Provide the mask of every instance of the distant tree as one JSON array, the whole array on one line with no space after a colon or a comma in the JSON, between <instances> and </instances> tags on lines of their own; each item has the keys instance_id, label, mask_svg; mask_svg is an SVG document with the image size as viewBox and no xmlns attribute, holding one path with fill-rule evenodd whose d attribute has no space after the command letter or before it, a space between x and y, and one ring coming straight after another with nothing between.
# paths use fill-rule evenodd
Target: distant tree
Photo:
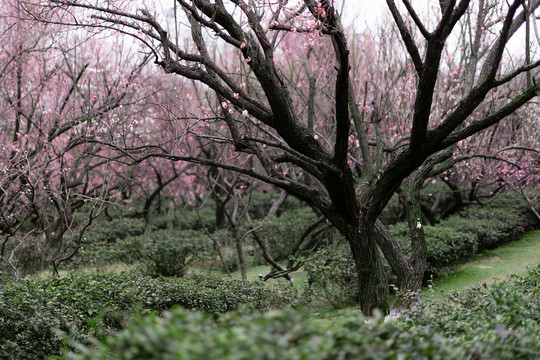
<instances>
[{"instance_id":1,"label":"distant tree","mask_svg":"<svg viewBox=\"0 0 540 360\"><path fill-rule=\"evenodd\" d=\"M36 262L38 266L49 265L56 271L60 263L70 258L80 247L84 233L107 205L115 200L115 193L122 187L127 171L120 176L111 176L109 155L111 150L87 139L109 138L119 119L130 118L123 106L131 103L137 97L133 90L141 70L140 63L123 64L126 57L121 54L126 48L116 43L117 58L103 57L105 48L101 42L78 38L76 33L63 31L59 25L42 23L28 20L25 6L20 2L3 1L0 16L0 79L2 85L0 93L0 189L0 260L11 267L15 278L22 276L21 269L29 265L22 263L21 254L25 248L33 256L26 256L26 262ZM112 68L118 69L116 75L108 71Z\"/></svg>"}]
</instances>

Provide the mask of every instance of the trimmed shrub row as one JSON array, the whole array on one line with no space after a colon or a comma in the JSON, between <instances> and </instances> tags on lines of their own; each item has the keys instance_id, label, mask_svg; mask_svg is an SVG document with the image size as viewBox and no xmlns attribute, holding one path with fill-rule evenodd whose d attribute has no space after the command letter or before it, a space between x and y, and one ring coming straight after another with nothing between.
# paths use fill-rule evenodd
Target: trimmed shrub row
<instances>
[{"instance_id":1,"label":"trimmed shrub row","mask_svg":"<svg viewBox=\"0 0 540 360\"><path fill-rule=\"evenodd\" d=\"M452 293L447 298L448 302L428 301L410 310L406 315L407 319L418 326L428 326L452 340L454 344L465 345L468 349L471 358L480 359L538 359L540 352L540 288L540 265L529 272L527 276L513 276L507 281L488 286L484 284L465 291Z\"/></svg>"},{"instance_id":2,"label":"trimmed shrub row","mask_svg":"<svg viewBox=\"0 0 540 360\"><path fill-rule=\"evenodd\" d=\"M505 243L519 239L526 232L540 225L531 210L527 202L519 196L514 194L503 194L490 204L483 206L473 206L442 221L435 226L423 226L428 248L428 266L426 277L435 276L443 269L459 263L485 249L497 247ZM404 249L405 253L410 252L410 241L408 227L404 222L388 227L396 239Z\"/></svg>"},{"instance_id":3,"label":"trimmed shrub row","mask_svg":"<svg viewBox=\"0 0 540 360\"><path fill-rule=\"evenodd\" d=\"M109 243L91 243L83 247L76 256L65 266L72 268L94 266L99 267L121 262L130 265L139 265L139 269L146 275L153 276L183 276L187 270L190 263L208 254L212 247L211 240L203 231L168 229L162 230L155 230L149 235L126 236ZM219 230L222 234L214 233L214 237L229 237L225 230Z\"/></svg>"},{"instance_id":4,"label":"trimmed shrub row","mask_svg":"<svg viewBox=\"0 0 540 360\"><path fill-rule=\"evenodd\" d=\"M0 291L0 358L5 359L42 358L59 353L68 335L78 342L87 343L89 335L98 336L120 330L132 313L146 313L152 310L166 310L178 304L190 310L201 310L215 316L242 306L261 311L293 305L297 303L295 290L287 285L274 284L270 285L260 282L246 282L238 280L191 275L183 278L152 278L140 275L121 274L88 274L37 281L28 280L6 284Z\"/></svg>"},{"instance_id":5,"label":"trimmed shrub row","mask_svg":"<svg viewBox=\"0 0 540 360\"><path fill-rule=\"evenodd\" d=\"M235 313L225 315L216 323L207 315L176 308L160 317L152 316L141 317L115 336L104 338L92 347L80 347L80 353L65 353L62 359L188 359L192 360L205 359L241 360L262 359L266 360L291 359L521 359L535 359L540 352L540 339L537 335L540 330L540 296L539 291L540 271L539 267L526 278L514 278L508 283L478 288L470 292L455 295L452 303L431 303L410 311L404 319L386 320L381 316L376 316L368 321L357 313L347 317L342 325L330 327L303 312L281 311L268 313L264 315Z\"/></svg>"},{"instance_id":6,"label":"trimmed shrub row","mask_svg":"<svg viewBox=\"0 0 540 360\"><path fill-rule=\"evenodd\" d=\"M367 324L360 315L352 316L341 326L329 328L322 323L313 321L306 313L286 311L269 313L264 315L234 314L224 316L217 324L209 317L197 312L189 312L178 308L162 317L147 317L139 319L125 330L113 337L105 338L94 348L83 348L79 354L69 353L64 355L62 359L188 359L192 360L207 359L237 360L328 359L408 359L433 358L434 353L440 358L458 358L463 352L462 348L454 349L449 340L438 336L431 330L404 326L396 322L385 322L383 317L379 316Z\"/></svg>"},{"instance_id":7,"label":"trimmed shrub row","mask_svg":"<svg viewBox=\"0 0 540 360\"><path fill-rule=\"evenodd\" d=\"M466 209L442 221L442 225L456 228L464 232L468 232L474 234L477 240L479 250L490 248L494 248L506 242L517 240L526 232L534 228L537 228L540 224L529 205L521 196L513 194L503 194L493 202L485 206L480 207L476 206Z\"/></svg>"},{"instance_id":8,"label":"trimmed shrub row","mask_svg":"<svg viewBox=\"0 0 540 360\"><path fill-rule=\"evenodd\" d=\"M127 237L118 241L113 248L116 253L116 259L128 264L141 264L141 269L145 275L154 276L184 276L187 270L188 264L196 258L204 255L211 247L210 240L205 234L199 231L187 230L157 230L148 235L144 235L133 237Z\"/></svg>"}]
</instances>

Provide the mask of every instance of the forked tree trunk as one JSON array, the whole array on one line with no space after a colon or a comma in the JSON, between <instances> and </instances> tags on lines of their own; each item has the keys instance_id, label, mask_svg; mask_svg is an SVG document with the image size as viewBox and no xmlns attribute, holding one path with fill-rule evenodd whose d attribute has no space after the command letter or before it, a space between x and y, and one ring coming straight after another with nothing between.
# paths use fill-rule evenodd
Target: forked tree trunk
<instances>
[{"instance_id":1,"label":"forked tree trunk","mask_svg":"<svg viewBox=\"0 0 540 360\"><path fill-rule=\"evenodd\" d=\"M349 241L356 267L358 278L358 300L363 314L368 316L373 314L376 309L380 310L385 315L389 313L389 287L387 274L375 240L374 224L370 224L361 218L357 233L353 235Z\"/></svg>"},{"instance_id":2,"label":"forked tree trunk","mask_svg":"<svg viewBox=\"0 0 540 360\"><path fill-rule=\"evenodd\" d=\"M393 269L398 278L399 295L392 309L396 312L406 309L416 302L419 297L423 282L424 275L427 268L427 245L424 232L424 226L422 222L422 216L420 195L425 179L440 172L440 170L434 170L434 167L449 159L452 154L449 150L429 157L425 162L424 166L416 171L410 176L405 200L411 243L411 255L409 259L406 259L406 265L404 269Z\"/></svg>"},{"instance_id":3,"label":"forked tree trunk","mask_svg":"<svg viewBox=\"0 0 540 360\"><path fill-rule=\"evenodd\" d=\"M392 306L392 313L398 313L402 310L408 308L417 298L418 292L421 288L424 274L426 267L425 251L417 251L413 250L413 254L412 258L407 258L403 253L399 245L385 226L378 220L376 224L375 236L379 247L382 251L395 276L397 277L397 285L400 294ZM423 233L421 238L417 237L413 246L418 246L422 249ZM425 250L425 241L423 246ZM420 235L415 233L415 236Z\"/></svg>"}]
</instances>

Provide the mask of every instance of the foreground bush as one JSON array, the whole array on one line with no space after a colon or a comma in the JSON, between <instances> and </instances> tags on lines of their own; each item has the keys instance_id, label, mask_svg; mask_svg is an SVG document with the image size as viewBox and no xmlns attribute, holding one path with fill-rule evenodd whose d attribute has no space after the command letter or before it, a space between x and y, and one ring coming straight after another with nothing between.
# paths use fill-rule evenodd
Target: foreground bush
<instances>
[{"instance_id":1,"label":"foreground bush","mask_svg":"<svg viewBox=\"0 0 540 360\"><path fill-rule=\"evenodd\" d=\"M267 360L277 359L382 359L457 358L465 352L461 349L450 346L450 341L438 336L431 330L422 328L407 328L396 322L386 322L380 315L367 324L361 315L351 316L341 326L329 328L322 323L314 321L307 314L299 312L272 312L264 315L236 314L224 316L217 324L209 317L197 312L189 312L183 309L175 309L161 317L145 317L138 320L116 336L103 339L96 347L83 348L80 354L71 353L64 355L64 359L186 359L194 360L203 359Z\"/></svg>"},{"instance_id":2,"label":"foreground bush","mask_svg":"<svg viewBox=\"0 0 540 360\"><path fill-rule=\"evenodd\" d=\"M397 320L386 320L379 315L368 321L356 312L346 317L341 325L329 326L306 313L287 311L270 312L264 315L256 314L231 313L221 317L217 323L208 315L177 308L158 317L154 315L141 317L115 336L104 338L91 347L79 346L79 353L65 353L62 359L191 359L249 360L254 359L378 359L536 359L540 351L540 340L538 336L540 329L540 267L523 278L515 277L506 283L478 288L468 292L454 294L450 303L430 303L416 308Z\"/></svg>"},{"instance_id":3,"label":"foreground bush","mask_svg":"<svg viewBox=\"0 0 540 360\"><path fill-rule=\"evenodd\" d=\"M449 295L447 303L429 301L410 310L407 315L410 321L418 326L429 326L452 340L453 343L464 345L468 348L472 358L483 359L538 359L540 352L540 265L524 277L515 276L505 282L488 286L484 285L475 287L468 291L458 292Z\"/></svg>"},{"instance_id":4,"label":"foreground bush","mask_svg":"<svg viewBox=\"0 0 540 360\"><path fill-rule=\"evenodd\" d=\"M197 276L187 276L183 278L153 278L122 273L123 274L89 274L38 281L26 280L5 285L0 292L0 359L17 359L42 358L59 353L68 335L78 342L87 343L89 336L98 336L122 329L125 322L134 313L146 313L152 310L166 310L176 305L207 312L215 316L227 311L237 309L240 305L262 311L295 304L295 292L287 285L267 285L261 282L246 282L238 280Z\"/></svg>"}]
</instances>

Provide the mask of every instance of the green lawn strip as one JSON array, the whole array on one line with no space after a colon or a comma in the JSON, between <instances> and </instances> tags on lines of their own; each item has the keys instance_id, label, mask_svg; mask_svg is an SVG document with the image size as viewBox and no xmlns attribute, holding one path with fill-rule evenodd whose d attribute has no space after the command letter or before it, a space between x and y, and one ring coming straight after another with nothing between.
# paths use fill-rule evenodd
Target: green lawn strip
<instances>
[{"instance_id":1,"label":"green lawn strip","mask_svg":"<svg viewBox=\"0 0 540 360\"><path fill-rule=\"evenodd\" d=\"M485 251L475 257L472 261L459 265L453 270L440 277L434 281L434 292L424 291L424 296L429 298L442 299L449 292L464 289L477 284L489 284L498 281L504 281L512 274L524 274L531 268L537 266L540 262L540 230L534 230L524 235L520 240L509 243L495 249Z\"/></svg>"}]
</instances>

